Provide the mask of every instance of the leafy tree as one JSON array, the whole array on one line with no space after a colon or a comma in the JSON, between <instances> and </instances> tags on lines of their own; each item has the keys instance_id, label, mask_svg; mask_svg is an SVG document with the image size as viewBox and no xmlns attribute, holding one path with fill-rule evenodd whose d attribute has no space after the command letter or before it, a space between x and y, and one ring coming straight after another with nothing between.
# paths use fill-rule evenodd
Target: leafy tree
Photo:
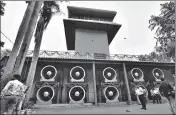
<instances>
[{"instance_id":1,"label":"leafy tree","mask_svg":"<svg viewBox=\"0 0 176 115\"><path fill-rule=\"evenodd\" d=\"M2 1L0 1L0 15L4 15L4 11L5 11L4 7L6 4Z\"/></svg>"},{"instance_id":2,"label":"leafy tree","mask_svg":"<svg viewBox=\"0 0 176 115\"><path fill-rule=\"evenodd\" d=\"M174 46L175 38L175 5L174 1L170 1L163 4L159 4L161 5L161 10L160 8L161 13L157 16L152 15L149 21L149 27L151 30L152 31L156 29L156 37L155 37L157 40L156 45L158 48L158 44L161 46L159 46L162 50L162 54L164 53L168 55L166 56L173 58L175 61L175 44Z\"/></svg>"}]
</instances>

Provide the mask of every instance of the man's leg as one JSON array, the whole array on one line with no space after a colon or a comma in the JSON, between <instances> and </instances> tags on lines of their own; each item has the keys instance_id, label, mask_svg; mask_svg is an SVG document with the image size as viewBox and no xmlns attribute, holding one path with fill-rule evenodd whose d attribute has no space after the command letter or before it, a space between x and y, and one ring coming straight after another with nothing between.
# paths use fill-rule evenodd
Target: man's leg
<instances>
[{"instance_id":1,"label":"man's leg","mask_svg":"<svg viewBox=\"0 0 176 115\"><path fill-rule=\"evenodd\" d=\"M16 105L18 101L18 97L16 96L11 96L10 100L8 101L10 101L9 104L8 113L11 114L13 113L14 112L12 111L16 109Z\"/></svg>"},{"instance_id":2,"label":"man's leg","mask_svg":"<svg viewBox=\"0 0 176 115\"><path fill-rule=\"evenodd\" d=\"M140 101L142 105L142 109L146 109L145 101L144 98L145 98L144 95L140 95L139 98Z\"/></svg>"},{"instance_id":3,"label":"man's leg","mask_svg":"<svg viewBox=\"0 0 176 115\"><path fill-rule=\"evenodd\" d=\"M157 93L156 96L157 104L159 104L159 98Z\"/></svg>"},{"instance_id":4,"label":"man's leg","mask_svg":"<svg viewBox=\"0 0 176 115\"><path fill-rule=\"evenodd\" d=\"M10 104L9 104L11 101L11 96L4 96L1 102L1 106L2 110L1 109L2 115L4 113L8 113L8 109Z\"/></svg>"}]
</instances>

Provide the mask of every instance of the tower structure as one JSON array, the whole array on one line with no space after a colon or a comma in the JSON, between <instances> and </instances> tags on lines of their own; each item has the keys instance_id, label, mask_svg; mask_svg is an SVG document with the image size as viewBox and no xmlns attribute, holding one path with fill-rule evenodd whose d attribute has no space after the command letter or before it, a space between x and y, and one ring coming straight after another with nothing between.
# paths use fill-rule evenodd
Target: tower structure
<instances>
[{"instance_id":1,"label":"tower structure","mask_svg":"<svg viewBox=\"0 0 176 115\"><path fill-rule=\"evenodd\" d=\"M115 18L116 13L115 11L111 11L95 9L85 8L78 7L68 6L68 19L64 19L64 23L66 39L67 47L68 50L74 50L77 52L99 53L101 53L109 55L109 46L119 29L120 29L121 25L113 22L114 16Z\"/></svg>"}]
</instances>

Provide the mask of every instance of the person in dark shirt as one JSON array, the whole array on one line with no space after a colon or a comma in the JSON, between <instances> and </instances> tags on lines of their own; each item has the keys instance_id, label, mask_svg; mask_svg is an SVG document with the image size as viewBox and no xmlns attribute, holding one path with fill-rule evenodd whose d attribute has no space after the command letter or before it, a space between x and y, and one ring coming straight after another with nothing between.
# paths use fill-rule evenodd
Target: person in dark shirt
<instances>
[{"instance_id":1,"label":"person in dark shirt","mask_svg":"<svg viewBox=\"0 0 176 115\"><path fill-rule=\"evenodd\" d=\"M166 99L169 104L172 114L176 115L175 114L175 109L174 111L175 103L175 97L173 95L174 90L172 86L166 81L165 82L164 78L161 78L161 82L162 81L160 85L159 90L161 95L166 98Z\"/></svg>"}]
</instances>

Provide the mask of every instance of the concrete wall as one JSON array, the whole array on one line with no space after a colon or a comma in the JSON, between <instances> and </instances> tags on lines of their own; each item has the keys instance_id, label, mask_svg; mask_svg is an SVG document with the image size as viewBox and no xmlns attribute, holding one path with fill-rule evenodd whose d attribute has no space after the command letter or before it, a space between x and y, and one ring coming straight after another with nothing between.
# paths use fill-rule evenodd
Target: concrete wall
<instances>
[{"instance_id":1,"label":"concrete wall","mask_svg":"<svg viewBox=\"0 0 176 115\"><path fill-rule=\"evenodd\" d=\"M83 52L98 53L102 53L109 54L109 48L108 43L107 32L101 31L90 30L76 29L75 32L75 51L79 52Z\"/></svg>"}]
</instances>

